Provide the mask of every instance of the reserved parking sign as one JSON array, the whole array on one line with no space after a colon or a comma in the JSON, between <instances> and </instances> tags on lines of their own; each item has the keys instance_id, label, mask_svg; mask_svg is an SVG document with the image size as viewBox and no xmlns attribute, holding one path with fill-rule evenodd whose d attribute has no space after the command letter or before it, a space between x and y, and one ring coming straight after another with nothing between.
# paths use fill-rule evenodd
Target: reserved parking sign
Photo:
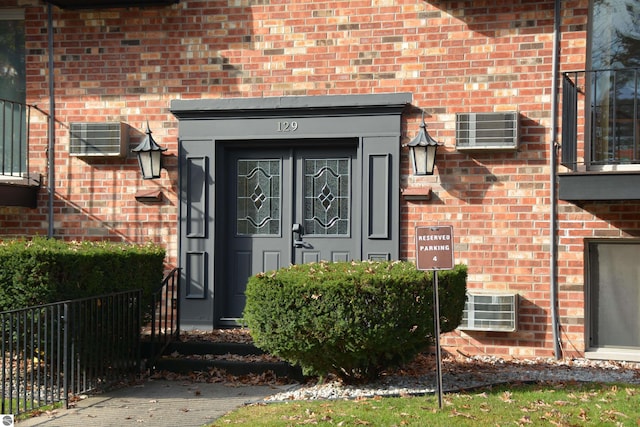
<instances>
[{"instance_id":1,"label":"reserved parking sign","mask_svg":"<svg viewBox=\"0 0 640 427\"><path fill-rule=\"evenodd\" d=\"M453 226L434 226L432 227L416 227L416 265L419 270L449 270L454 268L453 241Z\"/></svg>"}]
</instances>

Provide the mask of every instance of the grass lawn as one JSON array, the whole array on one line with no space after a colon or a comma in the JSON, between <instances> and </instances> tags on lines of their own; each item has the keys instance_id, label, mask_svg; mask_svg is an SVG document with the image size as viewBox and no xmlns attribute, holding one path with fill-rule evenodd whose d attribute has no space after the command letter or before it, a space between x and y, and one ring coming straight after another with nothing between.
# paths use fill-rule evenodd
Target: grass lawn
<instances>
[{"instance_id":1,"label":"grass lawn","mask_svg":"<svg viewBox=\"0 0 640 427\"><path fill-rule=\"evenodd\" d=\"M443 400L443 409L439 410L436 396L385 398L378 397L353 400L319 401L294 401L281 403L259 404L243 407L219 419L213 426L245 425L250 426L296 426L300 425L345 426L515 426L640 426L640 385L580 383L564 383L560 384L546 384L499 386L461 393L445 394Z\"/></svg>"}]
</instances>

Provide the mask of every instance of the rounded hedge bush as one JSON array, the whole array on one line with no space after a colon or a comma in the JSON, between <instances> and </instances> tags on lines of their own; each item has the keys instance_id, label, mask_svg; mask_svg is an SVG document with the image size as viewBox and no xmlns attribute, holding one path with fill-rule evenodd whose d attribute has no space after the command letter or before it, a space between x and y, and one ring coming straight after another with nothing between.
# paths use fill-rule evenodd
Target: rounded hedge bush
<instances>
[{"instance_id":1,"label":"rounded hedge bush","mask_svg":"<svg viewBox=\"0 0 640 427\"><path fill-rule=\"evenodd\" d=\"M293 364L299 364L304 373L323 376L333 372L347 384L374 379L383 370L409 361L434 342L432 274L417 270L413 263L399 261L386 262L353 261L349 262L301 264L251 277L247 285L244 319L257 346ZM460 265L453 270L439 272L439 288L441 332L449 332L460 324L466 296L466 266Z\"/></svg>"}]
</instances>

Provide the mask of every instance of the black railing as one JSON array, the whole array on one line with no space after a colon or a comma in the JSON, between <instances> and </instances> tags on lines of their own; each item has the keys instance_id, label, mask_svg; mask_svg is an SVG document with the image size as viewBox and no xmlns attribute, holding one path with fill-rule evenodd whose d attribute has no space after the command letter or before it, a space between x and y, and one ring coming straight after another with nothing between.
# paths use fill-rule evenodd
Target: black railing
<instances>
[{"instance_id":1,"label":"black railing","mask_svg":"<svg viewBox=\"0 0 640 427\"><path fill-rule=\"evenodd\" d=\"M147 363L149 368L152 369L158 357L160 357L167 346L173 341L178 339L180 330L179 315L180 275L180 268L174 268L165 277L160 287L153 293L151 306L149 323L143 330L143 338L148 342Z\"/></svg>"},{"instance_id":2,"label":"black railing","mask_svg":"<svg viewBox=\"0 0 640 427\"><path fill-rule=\"evenodd\" d=\"M29 170L29 153L28 149L30 113L32 107L23 103L2 99L0 99L0 175L5 176L9 176L26 177Z\"/></svg>"},{"instance_id":3,"label":"black railing","mask_svg":"<svg viewBox=\"0 0 640 427\"><path fill-rule=\"evenodd\" d=\"M67 404L73 395L90 392L138 374L140 370L140 327L141 291L136 290L9 311L0 313L0 322L2 326L2 361L1 365L2 414L19 414L59 402Z\"/></svg>"},{"instance_id":4,"label":"black railing","mask_svg":"<svg viewBox=\"0 0 640 427\"><path fill-rule=\"evenodd\" d=\"M563 101L562 118L562 143L561 160L562 164L573 171L577 169L577 138L578 134L577 129L578 117L578 87L575 80L569 73L565 73L563 77L563 83L562 88L563 94L562 103Z\"/></svg>"},{"instance_id":5,"label":"black railing","mask_svg":"<svg viewBox=\"0 0 640 427\"><path fill-rule=\"evenodd\" d=\"M562 146L561 160L563 165L573 171L578 170L579 166L599 166L633 164L640 164L640 109L639 101L640 77L640 68L615 69L575 71L563 73ZM580 143L578 126L581 121L580 106L584 115L584 144Z\"/></svg>"}]
</instances>

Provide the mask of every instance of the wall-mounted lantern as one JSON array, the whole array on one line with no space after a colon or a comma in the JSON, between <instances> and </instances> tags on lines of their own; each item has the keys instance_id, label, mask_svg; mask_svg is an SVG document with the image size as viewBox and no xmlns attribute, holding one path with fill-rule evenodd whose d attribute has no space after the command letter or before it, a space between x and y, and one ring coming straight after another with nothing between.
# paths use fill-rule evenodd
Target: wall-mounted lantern
<instances>
[{"instance_id":1,"label":"wall-mounted lantern","mask_svg":"<svg viewBox=\"0 0 640 427\"><path fill-rule=\"evenodd\" d=\"M412 141L407 144L410 150L414 173L416 175L432 175L434 171L437 148L440 144L430 136L426 129L426 125L424 119L424 111L422 114L422 122L420 126L420 130L418 134Z\"/></svg>"},{"instance_id":2,"label":"wall-mounted lantern","mask_svg":"<svg viewBox=\"0 0 640 427\"><path fill-rule=\"evenodd\" d=\"M162 152L168 149L160 146L155 142L151 135L151 131L147 121L147 127L146 136L142 142L135 148L131 151L137 153L138 160L143 179L154 179L159 178L162 166Z\"/></svg>"}]
</instances>

